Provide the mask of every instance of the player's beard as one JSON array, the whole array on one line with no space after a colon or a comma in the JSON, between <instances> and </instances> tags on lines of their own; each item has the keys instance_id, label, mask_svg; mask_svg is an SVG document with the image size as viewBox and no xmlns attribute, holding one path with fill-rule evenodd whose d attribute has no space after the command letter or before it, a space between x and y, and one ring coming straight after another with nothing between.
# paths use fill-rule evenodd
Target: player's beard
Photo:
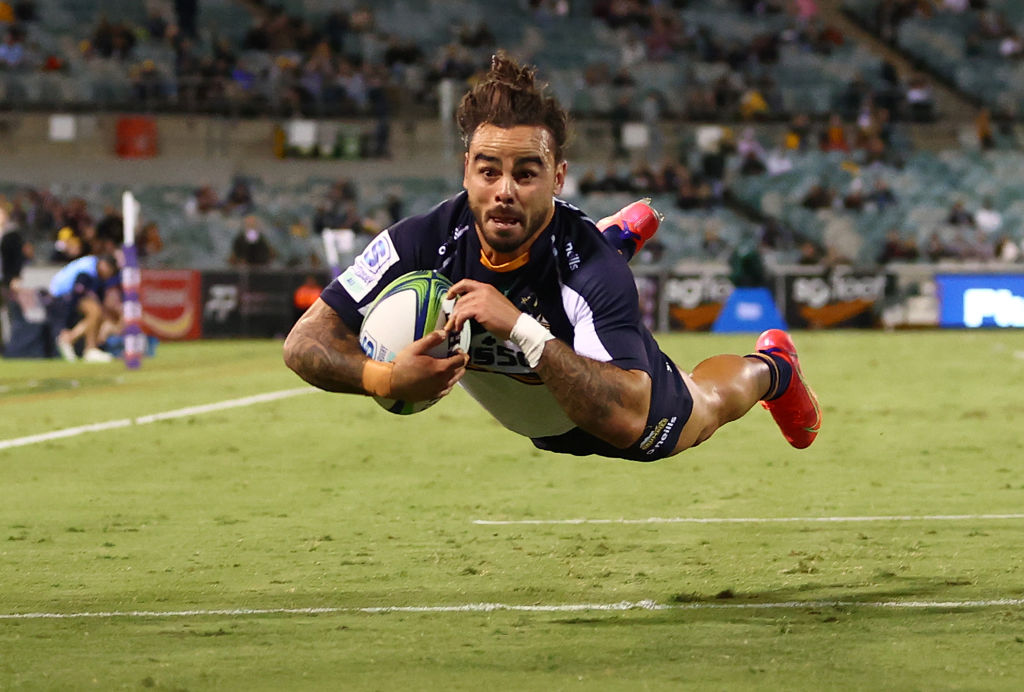
<instances>
[{"instance_id":1,"label":"player's beard","mask_svg":"<svg viewBox=\"0 0 1024 692\"><path fill-rule=\"evenodd\" d=\"M498 227L492 217L496 214L492 212L488 214L475 214L478 229L489 247L494 251L501 254L512 254L531 242L540 229L540 224L521 214L511 215L518 221L514 225L506 227ZM479 220L482 215L485 221Z\"/></svg>"}]
</instances>

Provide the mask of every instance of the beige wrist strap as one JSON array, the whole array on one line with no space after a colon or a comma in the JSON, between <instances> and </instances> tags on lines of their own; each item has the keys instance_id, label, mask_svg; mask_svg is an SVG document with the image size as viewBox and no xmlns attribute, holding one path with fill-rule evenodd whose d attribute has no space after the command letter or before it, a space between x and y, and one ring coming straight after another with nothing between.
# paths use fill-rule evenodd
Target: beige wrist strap
<instances>
[{"instance_id":1,"label":"beige wrist strap","mask_svg":"<svg viewBox=\"0 0 1024 692\"><path fill-rule=\"evenodd\" d=\"M391 394L391 380L394 366L393 363L386 363L368 359L364 363L361 380L363 389L370 395L389 398Z\"/></svg>"}]
</instances>

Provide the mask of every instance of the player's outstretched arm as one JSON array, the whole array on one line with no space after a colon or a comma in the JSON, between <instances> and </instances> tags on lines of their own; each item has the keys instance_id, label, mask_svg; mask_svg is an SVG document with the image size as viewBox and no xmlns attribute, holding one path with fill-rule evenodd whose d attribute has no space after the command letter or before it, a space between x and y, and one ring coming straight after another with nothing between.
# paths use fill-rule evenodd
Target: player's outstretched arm
<instances>
[{"instance_id":1,"label":"player's outstretched arm","mask_svg":"<svg viewBox=\"0 0 1024 692\"><path fill-rule=\"evenodd\" d=\"M399 352L391 364L370 360L359 347L357 335L350 330L330 306L319 298L293 327L284 344L284 362L303 379L316 387L332 392L365 394L412 401L430 400L447 394L463 375L468 357L462 353L443 359L428 356L427 352L447 337L442 331L431 332Z\"/></svg>"},{"instance_id":2,"label":"player's outstretched arm","mask_svg":"<svg viewBox=\"0 0 1024 692\"><path fill-rule=\"evenodd\" d=\"M342 321L335 311L322 300L318 300L301 316L286 338L284 346L284 358L286 365L308 383L327 391L345 393L365 393L362 386L363 361L368 360L358 345L358 337Z\"/></svg>"},{"instance_id":3,"label":"player's outstretched arm","mask_svg":"<svg viewBox=\"0 0 1024 692\"><path fill-rule=\"evenodd\" d=\"M449 297L459 295L447 329L460 329L467 319L474 319L497 338L517 340L535 370L568 416L577 426L614 446L625 448L634 443L643 433L648 412L651 388L649 374L638 370L626 370L579 355L568 345L556 339L537 322L520 311L492 285L463 279L449 290ZM536 337L525 336L533 345L524 343L517 324L522 316L542 333Z\"/></svg>"}]
</instances>

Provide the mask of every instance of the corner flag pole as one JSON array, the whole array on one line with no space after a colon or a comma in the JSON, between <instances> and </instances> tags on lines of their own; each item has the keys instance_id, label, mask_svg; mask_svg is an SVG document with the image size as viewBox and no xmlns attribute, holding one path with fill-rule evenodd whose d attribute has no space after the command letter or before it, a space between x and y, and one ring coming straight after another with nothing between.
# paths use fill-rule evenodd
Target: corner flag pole
<instances>
[{"instance_id":1,"label":"corner flag pole","mask_svg":"<svg viewBox=\"0 0 1024 692\"><path fill-rule=\"evenodd\" d=\"M141 328L142 310L139 296L140 274L135 238L140 206L130 191L124 191L122 201L124 237L123 251L124 259L124 266L122 270L122 285L124 293L123 304L124 325L123 330L125 364L130 369L138 369L141 365L142 357L146 347L146 337Z\"/></svg>"}]
</instances>

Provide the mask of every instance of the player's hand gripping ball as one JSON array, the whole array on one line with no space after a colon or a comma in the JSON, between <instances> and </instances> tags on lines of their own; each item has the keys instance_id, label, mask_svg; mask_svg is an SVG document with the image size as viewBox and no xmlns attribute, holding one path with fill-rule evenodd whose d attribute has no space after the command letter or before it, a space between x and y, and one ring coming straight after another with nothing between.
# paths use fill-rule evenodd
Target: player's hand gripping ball
<instances>
[{"instance_id":1,"label":"player's hand gripping ball","mask_svg":"<svg viewBox=\"0 0 1024 692\"><path fill-rule=\"evenodd\" d=\"M386 287L369 307L361 327L359 337L361 348L373 361L392 362L399 351L430 332L444 328L455 302L444 297L453 284L445 277L433 270L409 272L398 278ZM438 358L450 357L459 349L468 354L471 336L468 320L459 332L449 334L449 338L426 353ZM440 398L416 403L374 396L374 400L389 412L404 415L420 412L435 404Z\"/></svg>"}]
</instances>

